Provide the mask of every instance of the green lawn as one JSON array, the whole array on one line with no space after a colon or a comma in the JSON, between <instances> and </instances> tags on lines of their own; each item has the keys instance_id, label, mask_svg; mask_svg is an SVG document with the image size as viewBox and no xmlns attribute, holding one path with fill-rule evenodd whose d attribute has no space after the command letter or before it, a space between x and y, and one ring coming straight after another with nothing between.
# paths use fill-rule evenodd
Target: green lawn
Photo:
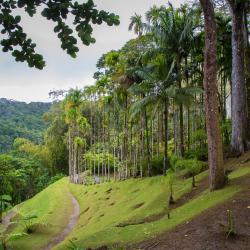
<instances>
[{"instance_id":1,"label":"green lawn","mask_svg":"<svg viewBox=\"0 0 250 250\"><path fill-rule=\"evenodd\" d=\"M16 240L11 244L14 250L19 250L36 250L40 249L48 244L53 238L56 235L60 232L66 227L68 223L68 219L73 209L70 196L69 198L68 182L67 177L51 185L43 191L31 199L15 207L14 210L24 216L35 214L39 217L35 221L39 223L48 223L46 227L39 229L39 231ZM14 230L14 233L23 232L23 226L18 225Z\"/></svg>"},{"instance_id":2,"label":"green lawn","mask_svg":"<svg viewBox=\"0 0 250 250\"><path fill-rule=\"evenodd\" d=\"M157 177L138 179L131 179L126 181L105 183L104 184L88 186L69 184L66 178L63 179L52 185L30 200L18 206L18 210L24 214L28 214L34 211L39 217L39 221L45 221L51 224L49 227L42 231L22 238L14 242L13 247L14 250L30 250L35 248L40 249L47 245L49 241L65 227L72 209L71 201L67 195L69 190L77 199L80 205L80 217L76 226L69 236L60 244L53 249L56 250L66 250L70 240L74 241L78 246L85 247L94 247L102 245L117 246L121 246L128 243L135 242L151 237L161 232L172 229L174 227L189 220L207 209L228 199L240 190L240 187L231 184L222 190L210 193L207 189L197 197L182 206L171 211L171 219L164 216L154 221L142 224L136 224L146 218L166 211L169 192L166 177ZM191 179L185 180L177 180L174 186L174 198L178 199L185 193L189 192L191 188ZM250 174L250 167L244 167L236 170L230 175L230 179L238 178ZM206 171L197 177L197 183L208 175ZM123 222L137 225L131 225L124 227L117 227L117 225ZM23 230L19 226L14 232Z\"/></svg>"},{"instance_id":3,"label":"green lawn","mask_svg":"<svg viewBox=\"0 0 250 250\"><path fill-rule=\"evenodd\" d=\"M127 243L139 241L152 236L160 232L171 229L177 225L186 221L201 213L203 211L233 196L236 192L240 191L240 187L229 185L222 190L211 193L207 190L202 193L199 197L176 209L171 212L171 220L165 216L158 220L153 222L123 227L116 227L120 222L137 222L148 216L158 214L166 210L169 192L166 182L166 177L155 177L142 179L132 180L116 183L111 183L88 187L70 184L70 189L80 203L81 211L81 215L76 227L66 240L55 248L55 250L63 250L71 239L79 246L84 247L94 247L102 245L122 245ZM176 200L185 193L190 191L191 185L191 178L184 181L177 181L174 188L174 195ZM250 168L238 169L229 178L234 178L245 175L250 173ZM198 181L208 175L206 171L198 176ZM112 188L110 193L106 192ZM134 208L140 205L142 205L138 208Z\"/></svg>"}]
</instances>

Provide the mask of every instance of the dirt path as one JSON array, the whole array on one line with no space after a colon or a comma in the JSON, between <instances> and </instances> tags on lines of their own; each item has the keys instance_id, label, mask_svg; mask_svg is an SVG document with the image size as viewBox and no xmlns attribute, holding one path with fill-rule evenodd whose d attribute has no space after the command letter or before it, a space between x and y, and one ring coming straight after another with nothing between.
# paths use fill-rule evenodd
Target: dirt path
<instances>
[{"instance_id":1,"label":"dirt path","mask_svg":"<svg viewBox=\"0 0 250 250\"><path fill-rule=\"evenodd\" d=\"M11 221L11 219L17 214L12 210L6 214L3 218L2 223L5 227L7 229Z\"/></svg>"},{"instance_id":2,"label":"dirt path","mask_svg":"<svg viewBox=\"0 0 250 250\"><path fill-rule=\"evenodd\" d=\"M69 195L72 201L73 208L73 212L70 217L69 222L66 228L59 234L54 238L52 242L48 245L47 246L44 250L50 250L61 242L67 237L74 227L78 219L80 212L80 207L78 202L70 192Z\"/></svg>"},{"instance_id":3,"label":"dirt path","mask_svg":"<svg viewBox=\"0 0 250 250\"><path fill-rule=\"evenodd\" d=\"M177 227L171 231L158 235L154 238L134 245L128 246L127 249L139 249L166 250L164 249L173 250L213 250L217 249L222 250L226 249L229 250L249 250L250 242L250 175L233 181L233 183L241 186L243 190L235 195L235 196L226 202L213 208L207 210L197 217ZM227 210L232 210L236 233L236 236L226 239L225 231L225 227L227 224Z\"/></svg>"}]
</instances>

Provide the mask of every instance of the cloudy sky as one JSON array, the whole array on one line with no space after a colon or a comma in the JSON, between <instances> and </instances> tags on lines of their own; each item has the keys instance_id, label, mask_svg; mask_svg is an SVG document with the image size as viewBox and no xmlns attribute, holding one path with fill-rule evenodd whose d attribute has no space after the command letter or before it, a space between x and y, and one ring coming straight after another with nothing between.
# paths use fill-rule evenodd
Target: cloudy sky
<instances>
[{"instance_id":1,"label":"cloudy sky","mask_svg":"<svg viewBox=\"0 0 250 250\"><path fill-rule=\"evenodd\" d=\"M109 27L102 25L94 28L94 36L97 40L96 44L92 45L88 47L80 46L80 51L76 59L73 59L60 49L60 44L53 30L53 24L37 14L33 19L24 14L22 22L24 29L37 45L37 52L42 53L46 61L46 68L41 71L33 68L29 68L26 63L17 63L9 54L1 52L0 69L0 98L5 98L19 100L28 102L33 101L49 101L48 96L49 91L55 89L67 89L77 87L81 88L86 85L95 83L92 77L97 68L95 66L98 59L102 54L107 52L112 49L118 49L128 40L135 37L133 33L128 31L129 19L135 12L142 15L153 5L159 5L166 4L167 0L95 0L98 8L114 12L120 16L121 24L117 27ZM185 0L176 0L171 2L176 6Z\"/></svg>"}]
</instances>

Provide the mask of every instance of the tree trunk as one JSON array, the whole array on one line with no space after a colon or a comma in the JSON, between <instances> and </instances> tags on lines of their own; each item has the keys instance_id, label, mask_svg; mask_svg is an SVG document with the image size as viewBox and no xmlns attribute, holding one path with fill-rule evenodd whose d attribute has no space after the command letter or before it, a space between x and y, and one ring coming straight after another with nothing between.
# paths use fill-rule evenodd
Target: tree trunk
<instances>
[{"instance_id":1,"label":"tree trunk","mask_svg":"<svg viewBox=\"0 0 250 250\"><path fill-rule=\"evenodd\" d=\"M144 113L145 121L146 137L146 142L147 158L147 164L148 172L148 176L151 176L151 159L150 146L149 135L148 120L147 112L146 107Z\"/></svg>"},{"instance_id":2,"label":"tree trunk","mask_svg":"<svg viewBox=\"0 0 250 250\"><path fill-rule=\"evenodd\" d=\"M210 178L210 191L221 188L225 184L223 161L223 157L222 142L219 124L219 114L218 109L219 105L217 91L218 93L217 80L217 71L216 48L217 44L216 31L216 27L214 10L212 2L209 0L200 0L201 5L203 9L205 21L205 51L204 74L204 87L205 93L206 123L208 142L208 155Z\"/></svg>"},{"instance_id":3,"label":"tree trunk","mask_svg":"<svg viewBox=\"0 0 250 250\"><path fill-rule=\"evenodd\" d=\"M164 142L164 162L163 167L164 165L163 171L163 175L167 174L166 173L168 161L168 117L169 109L168 111L169 106L168 99L165 100L164 109L164 123L165 127L164 138L165 136L164 140L165 144Z\"/></svg>"},{"instance_id":4,"label":"tree trunk","mask_svg":"<svg viewBox=\"0 0 250 250\"><path fill-rule=\"evenodd\" d=\"M184 141L184 130L183 113L183 105L182 102L179 106L179 122L180 140L179 144L180 150L180 154L182 158L184 155L185 148ZM181 79L181 62L180 58L177 58L176 63L177 66L178 82L180 90L182 88Z\"/></svg>"},{"instance_id":5,"label":"tree trunk","mask_svg":"<svg viewBox=\"0 0 250 250\"><path fill-rule=\"evenodd\" d=\"M247 97L247 137L248 143L250 140L250 53L249 34L248 26L247 11L248 5L250 5L249 3L245 3L244 14L244 38L245 56L245 77L246 81ZM249 150L249 146L248 144L248 148Z\"/></svg>"},{"instance_id":6,"label":"tree trunk","mask_svg":"<svg viewBox=\"0 0 250 250\"><path fill-rule=\"evenodd\" d=\"M238 156L244 153L247 148L247 143L246 134L247 136L246 127L247 129L246 122L247 122L246 117L246 90L244 74L244 32L243 34L244 26L244 5L243 1L239 1L227 0L229 4L232 18L232 106L232 132L231 145L233 153Z\"/></svg>"},{"instance_id":7,"label":"tree trunk","mask_svg":"<svg viewBox=\"0 0 250 250\"><path fill-rule=\"evenodd\" d=\"M140 176L142 179L143 175L142 163L143 155L144 143L143 136L144 138L143 134L144 136L143 123L141 120L141 129L140 144Z\"/></svg>"}]
</instances>

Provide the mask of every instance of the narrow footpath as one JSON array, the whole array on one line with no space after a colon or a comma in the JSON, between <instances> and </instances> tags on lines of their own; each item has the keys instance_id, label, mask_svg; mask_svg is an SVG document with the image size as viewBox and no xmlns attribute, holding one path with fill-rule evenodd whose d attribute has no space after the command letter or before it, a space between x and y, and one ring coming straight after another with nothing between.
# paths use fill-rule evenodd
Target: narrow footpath
<instances>
[{"instance_id":1,"label":"narrow footpath","mask_svg":"<svg viewBox=\"0 0 250 250\"><path fill-rule=\"evenodd\" d=\"M66 228L52 240L52 242L47 245L44 249L45 250L50 250L57 245L63 241L70 233L73 229L76 224L77 221L79 217L80 211L80 207L78 202L73 195L69 192L69 195L72 201L73 208L73 212L70 217L69 222Z\"/></svg>"}]
</instances>

